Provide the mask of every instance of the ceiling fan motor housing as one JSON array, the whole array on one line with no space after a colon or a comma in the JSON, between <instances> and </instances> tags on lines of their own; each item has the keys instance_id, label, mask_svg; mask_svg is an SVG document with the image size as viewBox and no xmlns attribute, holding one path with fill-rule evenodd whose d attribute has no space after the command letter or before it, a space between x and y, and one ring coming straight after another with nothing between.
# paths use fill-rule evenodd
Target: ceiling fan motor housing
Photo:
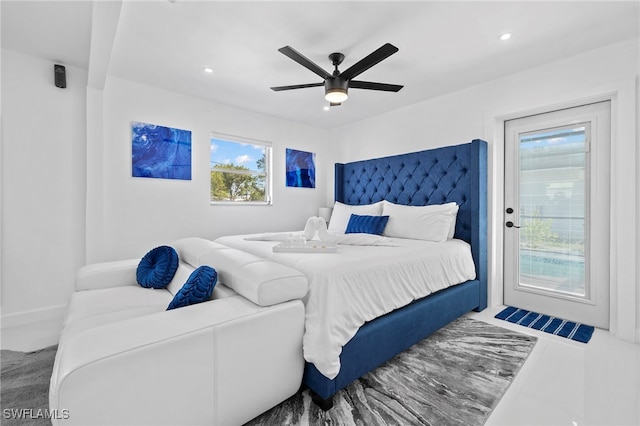
<instances>
[{"instance_id":1,"label":"ceiling fan motor housing","mask_svg":"<svg viewBox=\"0 0 640 426\"><path fill-rule=\"evenodd\" d=\"M348 88L348 80L343 79L338 77L335 77L331 78L327 78L325 81L325 91L330 91L338 89L341 89L346 92Z\"/></svg>"},{"instance_id":2,"label":"ceiling fan motor housing","mask_svg":"<svg viewBox=\"0 0 640 426\"><path fill-rule=\"evenodd\" d=\"M325 89L325 96L329 101L339 103L347 99L348 93L348 85L349 81L339 77L326 78L324 83ZM331 96L338 96L336 98Z\"/></svg>"}]
</instances>

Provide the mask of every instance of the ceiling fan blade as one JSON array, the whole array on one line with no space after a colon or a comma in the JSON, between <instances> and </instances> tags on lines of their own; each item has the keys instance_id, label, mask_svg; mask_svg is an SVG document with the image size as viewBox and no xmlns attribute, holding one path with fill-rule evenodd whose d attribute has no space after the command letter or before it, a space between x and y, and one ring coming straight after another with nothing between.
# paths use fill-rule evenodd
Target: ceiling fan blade
<instances>
[{"instance_id":1,"label":"ceiling fan blade","mask_svg":"<svg viewBox=\"0 0 640 426\"><path fill-rule=\"evenodd\" d=\"M304 88L315 87L324 86L324 85L323 81L322 83L317 83L303 84L284 86L271 87L272 90L276 91L280 91L298 89Z\"/></svg>"},{"instance_id":2,"label":"ceiling fan blade","mask_svg":"<svg viewBox=\"0 0 640 426\"><path fill-rule=\"evenodd\" d=\"M310 60L298 52L290 46L286 46L277 50L279 51L316 74L325 79L333 76Z\"/></svg>"},{"instance_id":3,"label":"ceiling fan blade","mask_svg":"<svg viewBox=\"0 0 640 426\"><path fill-rule=\"evenodd\" d=\"M356 63L340 74L341 77L347 80L350 80L398 51L399 49L389 43L387 43Z\"/></svg>"},{"instance_id":4,"label":"ceiling fan blade","mask_svg":"<svg viewBox=\"0 0 640 426\"><path fill-rule=\"evenodd\" d=\"M366 89L371 90L388 91L393 92L397 92L405 86L401 85L371 82L351 80L349 83L349 88Z\"/></svg>"}]
</instances>

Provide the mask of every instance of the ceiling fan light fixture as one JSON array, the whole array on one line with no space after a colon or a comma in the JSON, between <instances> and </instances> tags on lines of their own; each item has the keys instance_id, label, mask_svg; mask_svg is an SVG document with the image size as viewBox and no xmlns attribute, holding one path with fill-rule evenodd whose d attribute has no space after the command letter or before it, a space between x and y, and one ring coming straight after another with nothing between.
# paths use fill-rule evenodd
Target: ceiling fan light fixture
<instances>
[{"instance_id":1,"label":"ceiling fan light fixture","mask_svg":"<svg viewBox=\"0 0 640 426\"><path fill-rule=\"evenodd\" d=\"M325 99L331 103L335 103L339 104L347 100L348 96L348 81L338 77L339 78L329 78L325 80Z\"/></svg>"},{"instance_id":2,"label":"ceiling fan light fixture","mask_svg":"<svg viewBox=\"0 0 640 426\"><path fill-rule=\"evenodd\" d=\"M347 100L348 96L347 89L338 87L326 89L325 94L325 99L331 103L341 103Z\"/></svg>"}]
</instances>

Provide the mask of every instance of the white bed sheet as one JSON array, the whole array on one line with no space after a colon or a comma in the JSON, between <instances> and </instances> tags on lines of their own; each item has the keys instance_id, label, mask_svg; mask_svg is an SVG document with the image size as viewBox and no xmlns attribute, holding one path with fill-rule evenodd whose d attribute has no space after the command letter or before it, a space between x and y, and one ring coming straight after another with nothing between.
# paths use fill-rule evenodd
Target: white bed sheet
<instances>
[{"instance_id":1,"label":"white bed sheet","mask_svg":"<svg viewBox=\"0 0 640 426\"><path fill-rule=\"evenodd\" d=\"M256 235L239 235L217 238L216 242L251 253L294 268L304 273L309 281L309 290L304 300L306 312L303 346L305 360L314 364L319 371L329 379L335 378L340 370L340 355L343 347L364 323L408 304L414 300L450 286L475 279L475 269L469 244L460 240L450 240L440 243L416 240L393 238L394 246L361 246L339 245L338 253L273 253L272 248L278 241L251 241L244 239Z\"/></svg>"}]
</instances>

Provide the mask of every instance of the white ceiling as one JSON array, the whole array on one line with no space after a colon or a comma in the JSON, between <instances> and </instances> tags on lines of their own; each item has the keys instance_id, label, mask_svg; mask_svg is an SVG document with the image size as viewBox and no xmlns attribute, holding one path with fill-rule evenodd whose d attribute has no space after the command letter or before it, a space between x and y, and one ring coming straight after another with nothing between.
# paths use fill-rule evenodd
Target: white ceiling
<instances>
[{"instance_id":1,"label":"white ceiling","mask_svg":"<svg viewBox=\"0 0 640 426\"><path fill-rule=\"evenodd\" d=\"M110 75L318 127L327 128L343 125L506 75L619 41L640 36L640 1L582 1L528 2L340 1L157 1L122 1L119 20L115 21L111 59L105 71ZM94 5L88 1L12 1L2 0L2 48L28 53L60 63L90 69L91 33L96 41L105 30L92 19ZM320 78L276 50L288 44L331 73L332 67L327 55L337 50L347 56L339 69L343 70L387 42L399 47L399 52L360 75L358 80L403 84L404 88L397 93L351 89L349 99L341 106L324 111L323 89L319 87L283 92L272 92L271 86L321 82ZM504 32L514 33L506 43L497 38ZM214 69L213 75L202 72L205 65ZM103 19L100 13L95 13L97 20Z\"/></svg>"}]
</instances>

